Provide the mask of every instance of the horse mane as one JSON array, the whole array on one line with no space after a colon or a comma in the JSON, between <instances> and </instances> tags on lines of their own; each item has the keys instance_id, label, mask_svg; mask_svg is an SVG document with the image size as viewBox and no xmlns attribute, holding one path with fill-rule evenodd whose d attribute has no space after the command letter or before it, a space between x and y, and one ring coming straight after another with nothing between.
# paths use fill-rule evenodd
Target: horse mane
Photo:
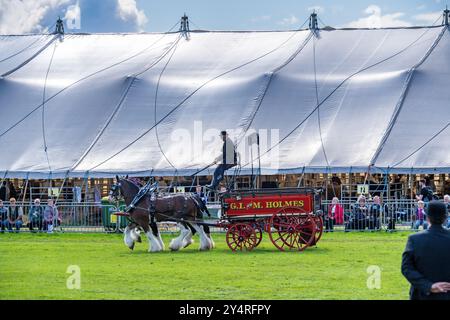
<instances>
[{"instance_id":1,"label":"horse mane","mask_svg":"<svg viewBox=\"0 0 450 320\"><path fill-rule=\"evenodd\" d=\"M144 184L142 180L138 178L132 177L128 178L125 178L125 180L127 180L132 183L139 188L141 188Z\"/></svg>"}]
</instances>

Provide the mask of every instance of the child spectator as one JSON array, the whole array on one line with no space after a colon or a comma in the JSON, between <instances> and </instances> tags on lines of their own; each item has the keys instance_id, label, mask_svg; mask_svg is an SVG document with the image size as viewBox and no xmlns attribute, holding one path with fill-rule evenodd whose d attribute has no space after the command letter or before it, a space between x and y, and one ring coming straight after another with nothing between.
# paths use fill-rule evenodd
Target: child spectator
<instances>
[{"instance_id":1,"label":"child spectator","mask_svg":"<svg viewBox=\"0 0 450 320\"><path fill-rule=\"evenodd\" d=\"M418 206L416 210L415 215L416 221L415 219L413 228L416 230L420 229L419 228L419 226L423 226L424 231L425 230L428 228L428 224L426 220L425 203L425 202L421 200L419 201L418 202Z\"/></svg>"},{"instance_id":2,"label":"child spectator","mask_svg":"<svg viewBox=\"0 0 450 320\"><path fill-rule=\"evenodd\" d=\"M446 194L444 197L444 203L446 207L448 212L450 212L450 195ZM448 217L446 223L445 222L446 227L450 229L450 217Z\"/></svg>"},{"instance_id":3,"label":"child spectator","mask_svg":"<svg viewBox=\"0 0 450 320\"><path fill-rule=\"evenodd\" d=\"M46 207L44 211L44 230L45 230L49 233L53 233L53 230L54 224L59 225L61 221L56 205L54 203L53 199L49 199Z\"/></svg>"}]
</instances>

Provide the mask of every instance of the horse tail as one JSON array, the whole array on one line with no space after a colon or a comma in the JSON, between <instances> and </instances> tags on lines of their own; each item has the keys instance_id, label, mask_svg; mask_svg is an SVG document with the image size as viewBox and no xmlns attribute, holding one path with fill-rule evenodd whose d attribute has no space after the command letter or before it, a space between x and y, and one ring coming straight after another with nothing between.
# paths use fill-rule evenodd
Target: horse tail
<instances>
[{"instance_id":1,"label":"horse tail","mask_svg":"<svg viewBox=\"0 0 450 320\"><path fill-rule=\"evenodd\" d=\"M207 207L198 194L193 194L192 197L192 199L198 209L199 213L202 213L202 216L199 218L203 218L203 214L205 214L209 217L211 217L211 215Z\"/></svg>"}]
</instances>

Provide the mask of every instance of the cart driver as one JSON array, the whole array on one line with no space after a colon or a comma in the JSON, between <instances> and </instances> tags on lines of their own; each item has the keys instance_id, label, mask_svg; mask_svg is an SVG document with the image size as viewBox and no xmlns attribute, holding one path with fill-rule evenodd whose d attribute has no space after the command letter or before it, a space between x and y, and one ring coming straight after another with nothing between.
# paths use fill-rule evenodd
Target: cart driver
<instances>
[{"instance_id":1,"label":"cart driver","mask_svg":"<svg viewBox=\"0 0 450 320\"><path fill-rule=\"evenodd\" d=\"M237 165L237 156L235 146L232 141L229 137L226 131L221 131L221 138L223 141L222 153L215 159L214 164L219 164L215 170L213 175L213 179L211 184L206 187L210 189L216 190L220 182L223 180L225 171Z\"/></svg>"}]
</instances>

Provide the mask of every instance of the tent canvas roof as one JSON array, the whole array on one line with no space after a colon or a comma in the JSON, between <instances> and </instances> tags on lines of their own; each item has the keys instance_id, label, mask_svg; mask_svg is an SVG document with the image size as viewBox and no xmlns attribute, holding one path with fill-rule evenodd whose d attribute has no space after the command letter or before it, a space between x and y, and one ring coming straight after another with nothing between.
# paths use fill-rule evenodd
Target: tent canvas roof
<instances>
[{"instance_id":1,"label":"tent canvas roof","mask_svg":"<svg viewBox=\"0 0 450 320\"><path fill-rule=\"evenodd\" d=\"M252 163L257 166L255 149L252 158L246 136L258 131L261 138L261 165L264 173L334 172L365 171L370 165L375 172L450 172L450 117L449 113L450 41L447 26L421 28L366 29L270 32L191 32L188 37L181 33L151 34L88 34L0 36L0 175L11 177L111 176L120 173L135 174L187 175L211 163L222 147L217 133L226 129L237 143L241 157L242 173L248 173Z\"/></svg>"}]
</instances>

